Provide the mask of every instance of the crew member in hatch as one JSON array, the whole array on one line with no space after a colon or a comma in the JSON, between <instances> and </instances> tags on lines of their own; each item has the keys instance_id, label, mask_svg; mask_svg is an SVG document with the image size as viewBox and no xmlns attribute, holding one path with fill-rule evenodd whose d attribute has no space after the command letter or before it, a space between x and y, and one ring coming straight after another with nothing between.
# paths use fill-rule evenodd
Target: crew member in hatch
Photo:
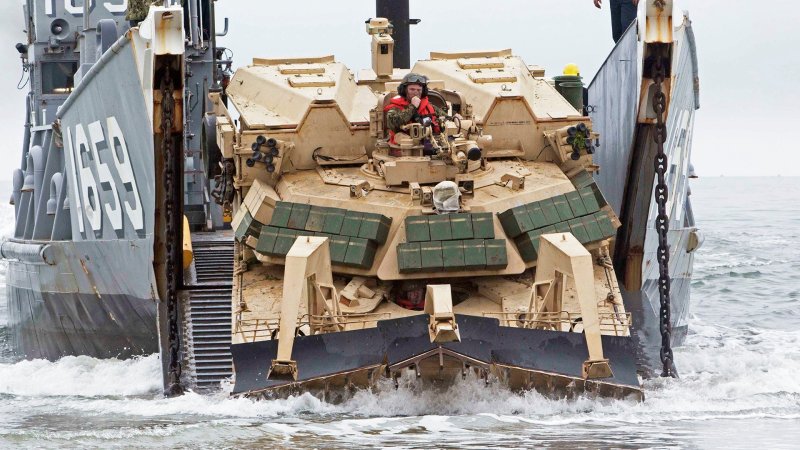
<instances>
[{"instance_id":1,"label":"crew member in hatch","mask_svg":"<svg viewBox=\"0 0 800 450\"><path fill-rule=\"evenodd\" d=\"M445 116L445 112L431 104L428 99L427 77L416 73L409 73L403 78L402 82L398 87L398 93L384 109L387 114L387 127L390 131L390 144L396 144L395 137L397 133L403 132L402 127L410 123L416 122L430 116L434 134L439 134L441 130L439 118Z\"/></svg>"}]
</instances>

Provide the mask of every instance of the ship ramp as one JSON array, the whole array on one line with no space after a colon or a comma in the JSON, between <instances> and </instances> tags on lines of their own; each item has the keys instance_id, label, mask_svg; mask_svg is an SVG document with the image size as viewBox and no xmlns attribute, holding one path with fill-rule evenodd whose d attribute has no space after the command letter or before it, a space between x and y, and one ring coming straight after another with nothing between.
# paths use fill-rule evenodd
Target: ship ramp
<instances>
[{"instance_id":1,"label":"ship ramp","mask_svg":"<svg viewBox=\"0 0 800 450\"><path fill-rule=\"evenodd\" d=\"M189 384L196 388L205 389L220 387L220 383L232 376L232 359L230 351L231 339L231 304L234 251L234 240L231 232L192 233L193 263L185 283L184 333L185 367L191 381Z\"/></svg>"}]
</instances>

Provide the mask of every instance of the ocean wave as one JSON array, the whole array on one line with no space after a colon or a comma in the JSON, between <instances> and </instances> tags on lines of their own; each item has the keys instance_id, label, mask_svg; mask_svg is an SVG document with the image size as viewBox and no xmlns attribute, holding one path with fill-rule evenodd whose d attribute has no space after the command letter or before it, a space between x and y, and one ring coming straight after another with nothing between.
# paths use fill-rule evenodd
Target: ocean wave
<instances>
[{"instance_id":1,"label":"ocean wave","mask_svg":"<svg viewBox=\"0 0 800 450\"><path fill-rule=\"evenodd\" d=\"M308 393L279 400L261 401L240 397L232 397L223 392L205 393L188 392L181 396L173 398L165 398L160 395L144 398L96 398L89 400L75 398L60 402L61 405L79 412L103 415L110 414L148 418L185 416L213 418L254 418L267 419L279 417L301 417L308 414L318 415L339 412L338 407L324 402Z\"/></svg>"},{"instance_id":2,"label":"ocean wave","mask_svg":"<svg viewBox=\"0 0 800 450\"><path fill-rule=\"evenodd\" d=\"M762 267L787 263L787 261L781 260L772 260L743 255L735 255L728 253L721 253L705 259L701 262L696 263L694 268L696 272L711 272L719 270L752 267Z\"/></svg>"},{"instance_id":3,"label":"ocean wave","mask_svg":"<svg viewBox=\"0 0 800 450\"><path fill-rule=\"evenodd\" d=\"M645 382L647 399L643 402L585 397L553 399L534 392L514 393L498 383L486 384L474 377L446 389L422 389L411 374L405 374L396 390L388 379L373 390L360 390L342 403L332 405L308 393L279 400L258 400L231 397L225 392L202 394L191 392L176 398L163 398L160 394L159 359L154 355L129 361L100 360L84 357L68 357L57 362L29 361L0 366L0 391L33 409L45 410L54 406L53 397L58 397L57 408L91 416L192 417L255 419L289 418L324 420L336 417L337 421L432 416L494 415L502 418L551 425L588 422L646 423L657 418L673 420L762 417L787 418L800 413L800 379L794 376L800 369L800 332L792 332L752 329L745 333L696 321L686 346L676 350L676 361L682 376L679 380L652 379Z\"/></svg>"}]
</instances>

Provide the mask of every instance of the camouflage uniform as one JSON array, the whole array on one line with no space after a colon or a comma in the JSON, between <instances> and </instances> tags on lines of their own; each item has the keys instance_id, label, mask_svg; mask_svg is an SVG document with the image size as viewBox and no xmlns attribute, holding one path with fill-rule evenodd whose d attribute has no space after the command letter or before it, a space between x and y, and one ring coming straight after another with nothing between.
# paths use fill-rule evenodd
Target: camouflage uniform
<instances>
[{"instance_id":1,"label":"camouflage uniform","mask_svg":"<svg viewBox=\"0 0 800 450\"><path fill-rule=\"evenodd\" d=\"M137 22L144 20L147 16L150 5L163 6L163 0L128 0L128 7L126 16L126 20Z\"/></svg>"},{"instance_id":2,"label":"camouflage uniform","mask_svg":"<svg viewBox=\"0 0 800 450\"><path fill-rule=\"evenodd\" d=\"M412 122L413 117L417 110L413 105L409 104L405 109L394 108L388 111L386 119L387 123L387 128L395 132L402 132L402 127ZM444 110L433 105L433 107L437 117L441 117L447 115Z\"/></svg>"}]
</instances>

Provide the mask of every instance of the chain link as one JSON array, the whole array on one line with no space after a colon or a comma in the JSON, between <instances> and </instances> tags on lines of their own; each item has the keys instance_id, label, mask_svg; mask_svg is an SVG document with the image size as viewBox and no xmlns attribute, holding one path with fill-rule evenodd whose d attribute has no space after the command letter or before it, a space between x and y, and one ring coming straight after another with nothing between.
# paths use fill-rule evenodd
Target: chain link
<instances>
[{"instance_id":1,"label":"chain link","mask_svg":"<svg viewBox=\"0 0 800 450\"><path fill-rule=\"evenodd\" d=\"M164 156L165 215L166 229L165 239L166 255L167 310L168 322L168 385L166 393L169 397L183 394L183 389L181 385L180 340L180 329L178 299L178 271L177 259L178 235L176 227L177 219L177 203L180 199L177 184L176 152L172 131L174 119L174 102L173 98L174 88L170 68L166 67L161 90L162 95L161 112L162 151Z\"/></svg>"},{"instance_id":2,"label":"chain link","mask_svg":"<svg viewBox=\"0 0 800 450\"><path fill-rule=\"evenodd\" d=\"M211 194L217 204L223 206L223 214L230 216L232 212L232 205L235 194L234 178L235 172L235 166L232 160L223 160L222 165L222 173L214 177L215 187Z\"/></svg>"},{"instance_id":3,"label":"chain link","mask_svg":"<svg viewBox=\"0 0 800 450\"><path fill-rule=\"evenodd\" d=\"M664 144L667 138L667 132L664 118L666 110L666 96L663 91L662 84L666 77L665 58L660 55L656 57L653 69L653 80L655 84L655 90L653 94L653 108L656 114L656 123L654 131L654 140L657 146L657 152L655 158L655 170L657 177L657 182L655 190L655 198L658 210L655 226L658 237L657 259L659 267L659 276L658 283L660 302L660 330L662 341L660 353L660 357L663 367L662 376L667 377L674 376L673 369L673 353L671 347L671 319L670 296L669 253L668 235L669 219L666 209L666 205L668 198L668 189L665 178L668 164L668 160L664 150Z\"/></svg>"}]
</instances>

